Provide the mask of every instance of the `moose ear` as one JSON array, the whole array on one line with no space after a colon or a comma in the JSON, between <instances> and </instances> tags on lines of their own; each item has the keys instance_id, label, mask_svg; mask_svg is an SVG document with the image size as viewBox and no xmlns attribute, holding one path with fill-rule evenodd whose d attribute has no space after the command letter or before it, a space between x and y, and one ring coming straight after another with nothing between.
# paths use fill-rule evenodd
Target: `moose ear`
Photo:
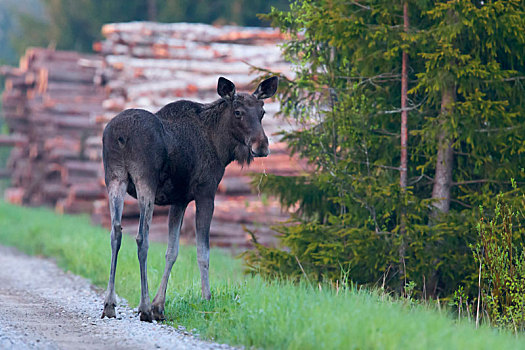
<instances>
[{"instance_id":1,"label":"moose ear","mask_svg":"<svg viewBox=\"0 0 525 350\"><path fill-rule=\"evenodd\" d=\"M261 100L264 99L272 97L276 92L277 91L278 83L278 78L279 77L276 76L269 78L260 83L260 84L257 88L253 94L256 98Z\"/></svg>"},{"instance_id":2,"label":"moose ear","mask_svg":"<svg viewBox=\"0 0 525 350\"><path fill-rule=\"evenodd\" d=\"M232 99L235 94L235 85L229 80L223 77L220 77L218 81L217 91L219 95L223 98L227 98Z\"/></svg>"}]
</instances>

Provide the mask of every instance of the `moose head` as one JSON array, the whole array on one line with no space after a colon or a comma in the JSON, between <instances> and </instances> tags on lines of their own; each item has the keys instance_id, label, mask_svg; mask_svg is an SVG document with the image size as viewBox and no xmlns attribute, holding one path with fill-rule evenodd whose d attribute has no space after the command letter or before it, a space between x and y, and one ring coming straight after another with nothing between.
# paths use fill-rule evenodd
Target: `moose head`
<instances>
[{"instance_id":1,"label":"moose head","mask_svg":"<svg viewBox=\"0 0 525 350\"><path fill-rule=\"evenodd\" d=\"M264 131L262 124L262 119L265 113L263 100L272 97L276 92L278 85L278 78L275 76L262 81L252 94L244 93L236 93L235 85L226 78L220 77L218 81L217 92L224 100L228 102L228 106L226 114L230 117L231 135L237 142L235 149L235 159L240 162L250 163L253 157L266 157L270 153L268 139Z\"/></svg>"}]
</instances>

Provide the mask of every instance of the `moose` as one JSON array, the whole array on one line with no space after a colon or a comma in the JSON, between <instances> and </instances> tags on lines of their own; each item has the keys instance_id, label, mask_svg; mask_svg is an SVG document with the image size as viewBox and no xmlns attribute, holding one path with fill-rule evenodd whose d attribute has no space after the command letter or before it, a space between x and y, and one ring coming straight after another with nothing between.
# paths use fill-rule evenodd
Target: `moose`
<instances>
[{"instance_id":1,"label":"moose","mask_svg":"<svg viewBox=\"0 0 525 350\"><path fill-rule=\"evenodd\" d=\"M126 192L138 200L140 211L139 227L136 239L141 280L141 296L138 310L142 321L163 320L167 284L171 270L178 256L180 229L187 204L194 200L196 207L196 233L197 257L201 278L202 297L208 301L211 296L209 282L209 230L214 208L214 198L226 166L233 161L249 165L254 157L265 157L269 155L269 143L262 126L262 119L265 112L263 100L271 97L277 92L278 78L274 76L263 81L252 94L236 92L235 84L223 77L218 78L217 92L220 98L213 102L206 104L183 100L168 104L154 114L141 109L127 109L120 113L109 122L103 131L103 161L111 218L111 258L110 273L102 317L116 317L115 275L122 234L121 220ZM165 268L157 294L151 303L148 290L147 273L148 233L155 205L170 205L168 223L168 245L165 258Z\"/></svg>"}]
</instances>

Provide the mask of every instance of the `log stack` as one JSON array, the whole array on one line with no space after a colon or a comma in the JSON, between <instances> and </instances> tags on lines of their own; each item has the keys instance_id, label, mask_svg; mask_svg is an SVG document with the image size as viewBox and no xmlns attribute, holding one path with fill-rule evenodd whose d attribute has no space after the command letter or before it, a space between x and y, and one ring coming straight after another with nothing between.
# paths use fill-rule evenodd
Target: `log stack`
<instances>
[{"instance_id":1,"label":"log stack","mask_svg":"<svg viewBox=\"0 0 525 350\"><path fill-rule=\"evenodd\" d=\"M154 112L169 103L179 99L190 99L202 102L209 102L218 98L216 90L218 77L222 75L234 82L238 91L244 91L255 88L252 82L261 74L253 70L255 66L290 75L290 64L284 61L278 45L283 39L283 35L277 30L268 28L250 28L230 26L218 27L202 24L175 23L167 24L148 22L132 22L105 25L101 31L107 39L94 45L95 50L104 55L106 66L102 80L107 81L109 95L104 105L106 112L105 119L100 122L107 122L117 113L127 108L142 108ZM279 105L275 100L265 104L266 115L264 125L267 133L271 134L288 126L282 119L274 118L275 113L279 110Z\"/></svg>"},{"instance_id":2,"label":"log stack","mask_svg":"<svg viewBox=\"0 0 525 350\"><path fill-rule=\"evenodd\" d=\"M283 60L278 45L284 38L278 31L263 28L217 27L202 24L134 22L105 25L102 29L105 40L93 46L100 56L36 49L28 50L19 67L8 70L4 99L4 112L11 132L17 135L10 142L17 143L11 155L12 187L6 194L8 201L36 205L53 205L60 212L90 212L94 222L109 227L110 221L101 163L101 133L107 122L122 110L128 108L142 108L154 112L166 104L182 98L208 103L218 98L216 87L218 76L224 76L235 82L238 92L255 88L253 81L259 74L253 70L254 66L290 75L290 65ZM295 158L290 158L285 144L274 133L292 127L274 114L280 109L277 101L266 101L263 125L270 140L272 153L268 158L258 159L249 167L242 168L236 164L229 165L219 187L210 236L213 245L245 247L250 246L250 238L245 229L255 232L260 242L271 245L276 241L270 225L288 219L276 200L262 196L252 189L250 173L294 175L304 172L305 164ZM163 241L167 239L167 207L156 207L150 231L151 239ZM128 196L125 201L123 220L124 233L135 234L138 226L139 209L136 201ZM183 240L192 241L194 234L194 209L192 205L186 212L183 228Z\"/></svg>"},{"instance_id":3,"label":"log stack","mask_svg":"<svg viewBox=\"0 0 525 350\"><path fill-rule=\"evenodd\" d=\"M104 89L94 84L94 78L102 67L103 62L100 56L81 54L69 51L58 51L31 47L21 59L18 68L2 67L1 73L6 77L5 89L2 98L2 111L10 132L10 136L0 139L0 144L14 146L8 162L8 168L11 174L11 187L6 190L5 196L8 201L19 204L55 206L59 211L69 213L90 212L93 200L105 197L104 188L99 185L102 168L98 157L91 159L89 155L89 140L94 137L98 138L101 126L96 123L96 115L102 113L102 103L106 96Z\"/></svg>"},{"instance_id":4,"label":"log stack","mask_svg":"<svg viewBox=\"0 0 525 350\"><path fill-rule=\"evenodd\" d=\"M101 79L107 82L108 98L104 101L105 115L99 121L104 124L122 110L128 108L142 108L154 112L168 103L181 99L189 99L201 102L210 102L218 98L216 90L218 77L223 76L234 82L238 91L248 91L255 88L254 80L260 75L253 67L258 67L291 76L290 64L285 62L277 45L285 38L279 31L268 28L247 28L231 26L217 27L208 25L181 23L165 24L142 22L107 24L102 29L105 40L95 45L95 49L105 57L106 68ZM275 244L274 232L268 227L273 223L286 220L288 215L283 212L275 199L262 198L251 189L249 173L270 173L286 175L294 175L304 171L304 164L295 159L290 159L286 146L275 134L291 126L275 115L279 109L279 103L274 100L265 102L266 115L262 123L272 142L271 147L272 154L268 158L258 159L249 167L242 168L236 164L229 165L219 187L210 234L212 245L249 247L250 237L244 228L255 232L260 242L266 244ZM136 233L139 211L135 201L128 197L124 211L123 228ZM166 222L167 208L156 208L150 235L166 238ZM183 237L192 241L194 234L194 210L192 204L186 212L183 228ZM99 200L94 213L95 219L105 225L109 225L106 202Z\"/></svg>"}]
</instances>

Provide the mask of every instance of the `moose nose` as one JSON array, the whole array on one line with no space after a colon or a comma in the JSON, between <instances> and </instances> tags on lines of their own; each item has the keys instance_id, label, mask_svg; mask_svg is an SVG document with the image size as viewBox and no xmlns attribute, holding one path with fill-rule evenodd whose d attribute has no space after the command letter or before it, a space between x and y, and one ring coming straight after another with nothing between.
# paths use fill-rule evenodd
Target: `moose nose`
<instances>
[{"instance_id":1,"label":"moose nose","mask_svg":"<svg viewBox=\"0 0 525 350\"><path fill-rule=\"evenodd\" d=\"M270 153L270 151L267 143L265 144L253 144L252 147L251 151L253 156L256 157L267 157Z\"/></svg>"},{"instance_id":2,"label":"moose nose","mask_svg":"<svg viewBox=\"0 0 525 350\"><path fill-rule=\"evenodd\" d=\"M253 156L256 157L267 157L270 153L268 139L264 134L263 138L259 139L254 142L253 142L251 150Z\"/></svg>"},{"instance_id":3,"label":"moose nose","mask_svg":"<svg viewBox=\"0 0 525 350\"><path fill-rule=\"evenodd\" d=\"M266 148L257 150L252 149L252 155L255 157L267 157L270 153L270 151L267 146Z\"/></svg>"}]
</instances>

